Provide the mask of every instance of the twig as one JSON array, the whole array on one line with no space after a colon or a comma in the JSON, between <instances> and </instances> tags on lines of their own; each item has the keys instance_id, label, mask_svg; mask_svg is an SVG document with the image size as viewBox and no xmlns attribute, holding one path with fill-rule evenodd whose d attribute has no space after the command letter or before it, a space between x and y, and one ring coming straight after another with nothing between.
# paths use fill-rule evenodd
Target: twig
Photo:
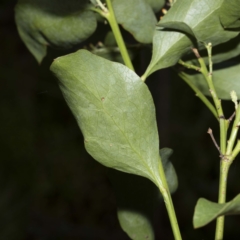
<instances>
[{"instance_id":1,"label":"twig","mask_svg":"<svg viewBox=\"0 0 240 240\"><path fill-rule=\"evenodd\" d=\"M194 53L197 58L201 58L200 54L199 53L197 48L192 48L193 53Z\"/></svg>"},{"instance_id":2,"label":"twig","mask_svg":"<svg viewBox=\"0 0 240 240\"><path fill-rule=\"evenodd\" d=\"M218 115L216 110L212 104L203 94L195 85L191 82L186 73L182 72L181 72L178 74L181 79L183 79L196 94L196 96L200 98L202 101L208 108L213 114L216 118L218 120L219 120Z\"/></svg>"},{"instance_id":3,"label":"twig","mask_svg":"<svg viewBox=\"0 0 240 240\"><path fill-rule=\"evenodd\" d=\"M178 62L180 64L189 69L193 69L197 71L197 72L201 72L201 71L200 67L190 64L186 63L180 59Z\"/></svg>"},{"instance_id":4,"label":"twig","mask_svg":"<svg viewBox=\"0 0 240 240\"><path fill-rule=\"evenodd\" d=\"M234 112L230 117L228 120L229 124L231 122L236 114L235 110Z\"/></svg>"},{"instance_id":5,"label":"twig","mask_svg":"<svg viewBox=\"0 0 240 240\"><path fill-rule=\"evenodd\" d=\"M213 68L212 57L212 43L208 43L206 46L208 54L209 64L209 76L212 76L213 72Z\"/></svg>"},{"instance_id":6,"label":"twig","mask_svg":"<svg viewBox=\"0 0 240 240\"><path fill-rule=\"evenodd\" d=\"M218 150L220 154L221 157L222 155L220 148L217 143L213 135L212 129L210 127L207 132L211 137L212 140L214 144Z\"/></svg>"}]
</instances>

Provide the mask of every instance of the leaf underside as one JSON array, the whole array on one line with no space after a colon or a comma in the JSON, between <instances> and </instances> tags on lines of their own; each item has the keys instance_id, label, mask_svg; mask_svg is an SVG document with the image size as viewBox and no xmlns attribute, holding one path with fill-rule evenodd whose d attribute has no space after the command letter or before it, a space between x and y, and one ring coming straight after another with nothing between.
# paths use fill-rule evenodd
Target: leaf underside
<instances>
[{"instance_id":1,"label":"leaf underside","mask_svg":"<svg viewBox=\"0 0 240 240\"><path fill-rule=\"evenodd\" d=\"M198 228L204 226L215 219L220 216L227 215L239 215L240 213L240 194L238 194L233 200L228 202L224 204L220 204L209 201L203 198L199 199L195 208L194 216L193 221L194 228Z\"/></svg>"},{"instance_id":2,"label":"leaf underside","mask_svg":"<svg viewBox=\"0 0 240 240\"><path fill-rule=\"evenodd\" d=\"M213 81L217 94L220 99L231 100L230 92L234 90L240 98L240 64L236 62L230 61L226 62L224 62L214 66L219 68L214 70L213 75ZM195 74L188 74L188 77L194 85L196 85L205 95L210 96L209 88L207 84L205 79L201 73L197 73Z\"/></svg>"},{"instance_id":3,"label":"leaf underside","mask_svg":"<svg viewBox=\"0 0 240 240\"><path fill-rule=\"evenodd\" d=\"M61 48L69 48L80 43L86 39L95 31L97 24L96 18L93 12L85 10L88 5L88 0L83 0L79 1L75 0L63 1L65 0L19 0L15 8L15 19L18 31L20 36L27 47L39 63L40 63L47 53L47 47L49 46Z\"/></svg>"}]
</instances>

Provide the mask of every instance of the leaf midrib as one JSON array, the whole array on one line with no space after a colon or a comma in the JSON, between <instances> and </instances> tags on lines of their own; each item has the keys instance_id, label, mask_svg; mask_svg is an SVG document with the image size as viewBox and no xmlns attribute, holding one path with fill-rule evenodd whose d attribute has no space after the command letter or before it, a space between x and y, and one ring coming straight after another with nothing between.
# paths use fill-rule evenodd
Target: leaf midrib
<instances>
[{"instance_id":1,"label":"leaf midrib","mask_svg":"<svg viewBox=\"0 0 240 240\"><path fill-rule=\"evenodd\" d=\"M108 115L111 120L112 118L112 120L124 137L127 141L134 153L135 151L136 155L138 155L141 160L143 164L146 168L150 174L153 178L152 179L156 181L155 175L154 174L148 165L144 160L144 159L132 145L129 140L127 136L124 133L120 127L115 121L113 117L109 114L105 108L103 107L104 112ZM102 101L90 90L84 82L80 81L80 82L94 97L104 106ZM70 75L76 80L79 81L77 77L72 73L68 71L65 71ZM74 91L72 90L71 90L72 92ZM95 103L94 105L96 106Z\"/></svg>"}]
</instances>

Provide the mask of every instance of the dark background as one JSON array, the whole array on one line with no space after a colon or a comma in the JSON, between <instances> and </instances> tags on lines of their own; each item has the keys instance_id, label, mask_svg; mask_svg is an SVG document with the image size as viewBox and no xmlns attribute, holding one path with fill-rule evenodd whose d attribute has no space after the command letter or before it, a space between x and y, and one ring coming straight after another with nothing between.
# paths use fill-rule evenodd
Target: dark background
<instances>
[{"instance_id":1,"label":"dark background","mask_svg":"<svg viewBox=\"0 0 240 240\"><path fill-rule=\"evenodd\" d=\"M107 169L92 159L86 152L83 145L83 138L77 125L61 94L56 80L49 71L49 67L54 57L64 53L50 51L48 56L40 66L26 48L18 35L14 20L14 6L16 1L2 1L0 3L0 47L0 160L0 239L7 240L123 240L129 239L119 226L116 214L116 200L110 183L107 176ZM215 222L205 227L195 231L192 226L192 218L195 204L201 196L213 201L217 201L219 156L207 132L208 127L212 128L217 139L218 135L218 124L211 114L189 88L167 68L152 75L147 83L153 95L156 106L161 148L168 147L173 149L174 153L171 159L178 173L179 183L178 190L173 195L173 199L182 232L183 239L206 240L214 238ZM173 237L163 202L155 212L155 221L156 239L169 240ZM240 178L238 172L240 166L237 158L231 167L228 188L228 200L232 199L239 191ZM240 239L239 217L226 217L225 239L234 240ZM136 68L139 73L143 72L149 60L146 51L140 51L138 60L134 61ZM233 104L224 102L224 106L229 117L233 110Z\"/></svg>"}]
</instances>

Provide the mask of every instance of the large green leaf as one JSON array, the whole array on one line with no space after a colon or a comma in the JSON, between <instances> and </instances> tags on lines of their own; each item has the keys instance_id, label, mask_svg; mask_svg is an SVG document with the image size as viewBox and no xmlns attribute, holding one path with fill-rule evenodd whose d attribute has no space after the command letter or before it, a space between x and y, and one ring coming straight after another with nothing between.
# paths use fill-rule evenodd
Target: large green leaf
<instances>
[{"instance_id":1,"label":"large green leaf","mask_svg":"<svg viewBox=\"0 0 240 240\"><path fill-rule=\"evenodd\" d=\"M230 65L231 64L235 64L231 62L229 64L225 63L219 64L219 69L213 71L213 82L217 93L219 98L229 100L231 99L230 93L233 89L234 90L240 98L240 64ZM206 95L211 96L208 86L205 79L204 78L201 73L197 73L195 74L188 74L188 77L193 83L195 85Z\"/></svg>"},{"instance_id":2,"label":"large green leaf","mask_svg":"<svg viewBox=\"0 0 240 240\"><path fill-rule=\"evenodd\" d=\"M223 3L223 0L216 0L212 1L206 0L198 1L200 0L186 0L184 1L177 1L159 23L160 29L156 29L153 40L153 55L149 66L144 76L147 76L159 69L165 68L174 65L186 53L190 51L193 46L197 44L194 39L201 42L212 42L213 46L214 46L227 41L237 36L238 32L229 31L225 31L221 24L219 17L220 9ZM203 43L198 47L203 48Z\"/></svg>"},{"instance_id":3,"label":"large green leaf","mask_svg":"<svg viewBox=\"0 0 240 240\"><path fill-rule=\"evenodd\" d=\"M230 0L225 0L222 6L221 10L220 19L222 23L225 28L240 28L240 0L234 0L228 1Z\"/></svg>"},{"instance_id":4,"label":"large green leaf","mask_svg":"<svg viewBox=\"0 0 240 240\"><path fill-rule=\"evenodd\" d=\"M51 70L53 71L60 81L60 86L65 98L75 117L83 133L84 137L85 146L90 155L104 165L110 167L126 172L146 177L159 185L161 182L158 171L159 167L159 152L158 154L159 143L155 115L155 109L151 95L147 87L135 73L123 65L118 63L114 63L92 54L85 50L80 50L78 52L57 58L51 66Z\"/></svg>"},{"instance_id":5,"label":"large green leaf","mask_svg":"<svg viewBox=\"0 0 240 240\"><path fill-rule=\"evenodd\" d=\"M207 199L201 198L199 199L196 205L194 213L193 222L194 228L198 228L203 226L207 224L218 217L224 215L239 215L240 213L240 194L238 194L233 200L228 202L224 204L220 204L206 200Z\"/></svg>"},{"instance_id":6,"label":"large green leaf","mask_svg":"<svg viewBox=\"0 0 240 240\"><path fill-rule=\"evenodd\" d=\"M132 34L136 40L142 43L152 43L152 40L155 27L157 21L153 11L148 3L144 0L113 0L112 5L113 3L113 8L116 16L117 22L123 26L123 28L124 28Z\"/></svg>"},{"instance_id":7,"label":"large green leaf","mask_svg":"<svg viewBox=\"0 0 240 240\"><path fill-rule=\"evenodd\" d=\"M163 8L165 4L165 0L145 0L151 7L152 8L154 12L158 12L159 11Z\"/></svg>"},{"instance_id":8,"label":"large green leaf","mask_svg":"<svg viewBox=\"0 0 240 240\"><path fill-rule=\"evenodd\" d=\"M61 0L19 0L15 10L15 18L19 34L29 50L37 60L40 63L46 54L47 50L47 46L51 46L68 48L86 39L95 31L96 25L96 19L93 12L84 10L88 2L87 0L71 0L67 1Z\"/></svg>"},{"instance_id":9,"label":"large green leaf","mask_svg":"<svg viewBox=\"0 0 240 240\"><path fill-rule=\"evenodd\" d=\"M138 176L117 171L111 170L109 175L115 191L117 200L118 212L118 216L120 224L122 228L128 235L131 239L142 240L154 240L154 231L153 224L154 214L158 205L162 200L162 198L158 188L148 180L144 178ZM171 193L175 191L177 187L177 177L173 166L169 160L170 155L172 154L172 150L167 148L160 149L160 153L166 175L166 177L169 187Z\"/></svg>"}]
</instances>

